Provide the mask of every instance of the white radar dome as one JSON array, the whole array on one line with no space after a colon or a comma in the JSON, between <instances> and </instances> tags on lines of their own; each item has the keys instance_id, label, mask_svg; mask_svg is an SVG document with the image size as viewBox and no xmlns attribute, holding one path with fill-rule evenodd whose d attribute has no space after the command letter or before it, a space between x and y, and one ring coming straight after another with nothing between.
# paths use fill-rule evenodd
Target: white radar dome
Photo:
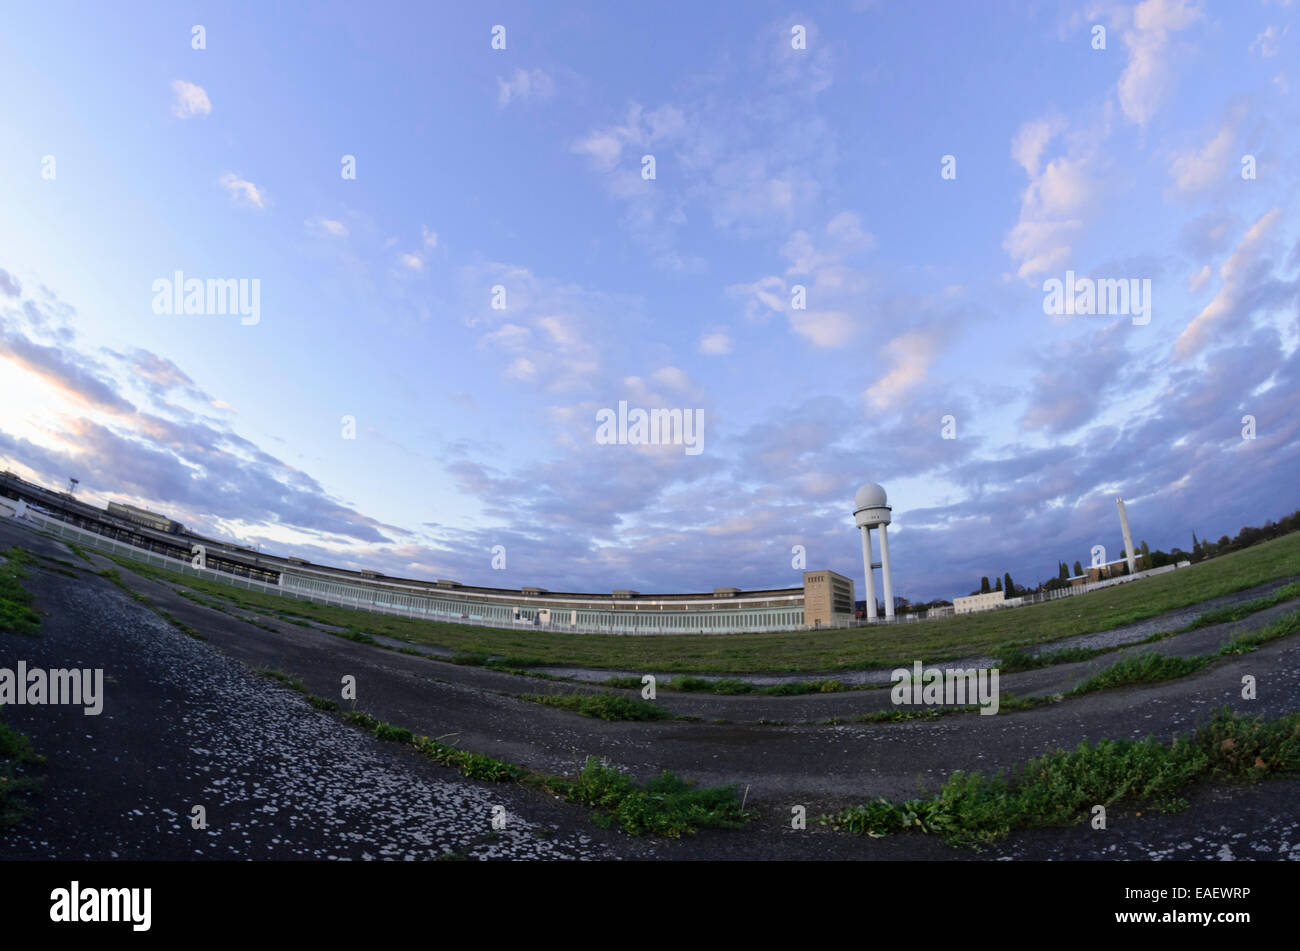
<instances>
[{"instance_id":1,"label":"white radar dome","mask_svg":"<svg viewBox=\"0 0 1300 951\"><path fill-rule=\"evenodd\" d=\"M887 504L887 498L885 490L880 485L873 483L868 483L861 486L857 491L855 497L855 511L867 508L882 507Z\"/></svg>"}]
</instances>

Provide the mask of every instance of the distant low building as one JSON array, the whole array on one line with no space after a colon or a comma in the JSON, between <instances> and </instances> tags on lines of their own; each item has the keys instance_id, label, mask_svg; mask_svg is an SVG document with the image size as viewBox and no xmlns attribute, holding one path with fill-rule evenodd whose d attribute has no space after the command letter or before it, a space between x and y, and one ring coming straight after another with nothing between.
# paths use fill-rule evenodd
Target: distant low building
<instances>
[{"instance_id":1,"label":"distant low building","mask_svg":"<svg viewBox=\"0 0 1300 951\"><path fill-rule=\"evenodd\" d=\"M161 532L174 534L183 530L183 525L163 515L133 506L114 502L108 502L106 510L108 514L122 520L145 526Z\"/></svg>"},{"instance_id":2,"label":"distant low building","mask_svg":"<svg viewBox=\"0 0 1300 951\"><path fill-rule=\"evenodd\" d=\"M1094 583L1101 580L1122 576L1129 573L1129 564L1127 558L1121 558L1101 565L1088 568L1078 581L1071 579L1072 583ZM1140 553L1134 553L1133 560L1136 571L1142 571L1148 567L1144 556Z\"/></svg>"},{"instance_id":3,"label":"distant low building","mask_svg":"<svg viewBox=\"0 0 1300 951\"><path fill-rule=\"evenodd\" d=\"M957 597L953 599L953 614L959 614L971 613L993 609L1003 604L1006 599L1003 591L994 591L963 597Z\"/></svg>"}]
</instances>

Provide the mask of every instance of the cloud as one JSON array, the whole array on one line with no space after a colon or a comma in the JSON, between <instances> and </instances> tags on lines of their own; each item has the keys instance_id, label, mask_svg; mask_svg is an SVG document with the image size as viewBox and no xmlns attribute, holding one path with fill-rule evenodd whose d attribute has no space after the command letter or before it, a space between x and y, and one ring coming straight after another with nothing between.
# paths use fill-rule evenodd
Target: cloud
<instances>
[{"instance_id":1,"label":"cloud","mask_svg":"<svg viewBox=\"0 0 1300 951\"><path fill-rule=\"evenodd\" d=\"M228 172L221 177L220 181L234 201L262 209L266 208L266 197L263 191L251 182L239 178L236 174Z\"/></svg>"},{"instance_id":2,"label":"cloud","mask_svg":"<svg viewBox=\"0 0 1300 951\"><path fill-rule=\"evenodd\" d=\"M198 86L182 80L174 80L171 85L174 98L173 107L173 114L182 119L197 115L205 116L211 113L211 104L205 90Z\"/></svg>"},{"instance_id":3,"label":"cloud","mask_svg":"<svg viewBox=\"0 0 1300 951\"><path fill-rule=\"evenodd\" d=\"M637 102L628 106L624 121L592 131L570 144L574 153L586 156L598 171L609 172L620 163L625 148L632 147L639 153L652 147L678 140L685 134L687 128L684 115L681 110L671 105L664 105L647 113ZM638 163L641 157L638 153L635 157Z\"/></svg>"},{"instance_id":4,"label":"cloud","mask_svg":"<svg viewBox=\"0 0 1300 951\"><path fill-rule=\"evenodd\" d=\"M403 253L399 254L399 262L406 268L412 271L421 272L424 270L424 259L417 253Z\"/></svg>"},{"instance_id":5,"label":"cloud","mask_svg":"<svg viewBox=\"0 0 1300 951\"><path fill-rule=\"evenodd\" d=\"M679 368L672 366L665 366L651 373L651 379L655 382L679 393L686 393L694 388L687 373Z\"/></svg>"},{"instance_id":6,"label":"cloud","mask_svg":"<svg viewBox=\"0 0 1300 951\"><path fill-rule=\"evenodd\" d=\"M305 223L309 230L320 236L335 237L347 237L349 233L348 229L342 222L318 216L312 219L308 219Z\"/></svg>"},{"instance_id":7,"label":"cloud","mask_svg":"<svg viewBox=\"0 0 1300 951\"><path fill-rule=\"evenodd\" d=\"M1224 179L1232 159L1233 145L1236 138L1238 126L1244 115L1244 109L1238 107L1212 139L1198 150L1193 150L1177 155L1172 162L1171 169L1176 189L1185 194L1200 191Z\"/></svg>"},{"instance_id":8,"label":"cloud","mask_svg":"<svg viewBox=\"0 0 1300 951\"><path fill-rule=\"evenodd\" d=\"M1186 360L1205 347L1209 341L1210 334L1233 317L1244 319L1249 308L1259 300L1259 295L1265 286L1264 275L1267 265L1263 256L1268 247L1268 241L1282 215L1280 208L1274 208L1259 218L1250 228L1220 269L1222 285L1211 301L1187 326L1175 341L1174 350L1175 358L1180 361Z\"/></svg>"},{"instance_id":9,"label":"cloud","mask_svg":"<svg viewBox=\"0 0 1300 951\"><path fill-rule=\"evenodd\" d=\"M839 347L847 343L857 335L859 328L856 320L849 312L838 310L792 310L788 314L791 330L817 347L830 348Z\"/></svg>"},{"instance_id":10,"label":"cloud","mask_svg":"<svg viewBox=\"0 0 1300 951\"><path fill-rule=\"evenodd\" d=\"M1257 53L1263 58L1271 58L1277 55L1278 49L1278 41L1289 32L1289 25L1279 32L1276 26L1271 25L1256 36L1248 50L1252 53Z\"/></svg>"},{"instance_id":11,"label":"cloud","mask_svg":"<svg viewBox=\"0 0 1300 951\"><path fill-rule=\"evenodd\" d=\"M1064 127L1064 120L1054 116L1024 123L1021 127L1012 143L1012 156L1024 169L1031 179L1039 175L1041 155L1048 144Z\"/></svg>"},{"instance_id":12,"label":"cloud","mask_svg":"<svg viewBox=\"0 0 1300 951\"><path fill-rule=\"evenodd\" d=\"M1038 355L1039 371L1034 377L1026 409L1019 424L1029 431L1043 431L1054 436L1064 435L1086 424L1110 404L1104 395L1122 390L1117 384L1128 358L1122 344L1125 321L1108 323L1085 338L1068 340L1053 345Z\"/></svg>"},{"instance_id":13,"label":"cloud","mask_svg":"<svg viewBox=\"0 0 1300 951\"><path fill-rule=\"evenodd\" d=\"M1171 35L1185 30L1204 17L1199 5L1191 0L1144 0L1133 9L1130 27L1123 31L1123 41L1129 52L1129 58L1118 84L1118 95L1122 113L1133 123L1145 127L1166 97L1172 82L1172 53L1170 49Z\"/></svg>"},{"instance_id":14,"label":"cloud","mask_svg":"<svg viewBox=\"0 0 1300 951\"><path fill-rule=\"evenodd\" d=\"M940 339L937 333L922 331L910 331L894 338L884 347L884 356L892 365L888 372L869 387L865 394L868 401L878 409L893 407L903 394L923 381L938 351Z\"/></svg>"},{"instance_id":15,"label":"cloud","mask_svg":"<svg viewBox=\"0 0 1300 951\"><path fill-rule=\"evenodd\" d=\"M1093 204L1100 191L1100 184L1094 173L1094 143L1089 144L1089 135L1076 135L1068 142L1066 153L1043 163L1044 152L1057 133L1065 129L1063 121L1054 118L1027 123L1021 127L1012 145L1012 155L1031 177L1022 195L1019 219L1004 238L1003 248L1019 265L1017 275L1026 278L1058 269L1069 259L1074 238L1083 228L1083 215Z\"/></svg>"},{"instance_id":16,"label":"cloud","mask_svg":"<svg viewBox=\"0 0 1300 951\"><path fill-rule=\"evenodd\" d=\"M21 285L17 279L4 269L0 269L0 295L18 298L21 294Z\"/></svg>"},{"instance_id":17,"label":"cloud","mask_svg":"<svg viewBox=\"0 0 1300 951\"><path fill-rule=\"evenodd\" d=\"M106 350L114 362L101 361L81 351L72 341L53 347L36 342L6 321L0 323L3 358L22 375L41 407L40 427L30 427L34 438L0 430L0 456L14 460L48 483L78 473L83 486L175 512L183 523L228 538L227 523L283 526L316 538L380 543L390 541L386 532L403 533L336 502L311 477L276 458L233 431L166 402L164 397L177 389L219 407L222 401L209 399L186 372L166 357L138 348L125 355ZM143 383L141 404L128 400L121 391L130 382Z\"/></svg>"},{"instance_id":18,"label":"cloud","mask_svg":"<svg viewBox=\"0 0 1300 951\"><path fill-rule=\"evenodd\" d=\"M1199 292L1207 283L1211 275L1211 267L1207 264L1198 272L1190 277L1188 283L1188 288L1190 292L1195 293Z\"/></svg>"},{"instance_id":19,"label":"cloud","mask_svg":"<svg viewBox=\"0 0 1300 951\"><path fill-rule=\"evenodd\" d=\"M106 368L66 347L46 346L33 341L17 331L6 329L0 332L0 339L4 344L4 357L21 369L50 385L68 399L85 407L102 410L112 414L133 415L137 408L128 400L119 395L109 379Z\"/></svg>"},{"instance_id":20,"label":"cloud","mask_svg":"<svg viewBox=\"0 0 1300 951\"><path fill-rule=\"evenodd\" d=\"M731 354L734 344L732 338L723 332L714 332L702 335L698 344L698 351L704 355L718 356Z\"/></svg>"},{"instance_id":21,"label":"cloud","mask_svg":"<svg viewBox=\"0 0 1300 951\"><path fill-rule=\"evenodd\" d=\"M433 249L438 246L438 233L428 230L427 226L422 225L421 230L423 243L426 248Z\"/></svg>"},{"instance_id":22,"label":"cloud","mask_svg":"<svg viewBox=\"0 0 1300 951\"><path fill-rule=\"evenodd\" d=\"M533 381L536 377L536 366L532 361L525 357L518 357L509 366L507 370L508 375L517 379L527 382Z\"/></svg>"},{"instance_id":23,"label":"cloud","mask_svg":"<svg viewBox=\"0 0 1300 951\"><path fill-rule=\"evenodd\" d=\"M552 78L540 69L525 70L517 68L509 81L498 77L498 106L504 107L514 100L526 101L535 97L539 99L548 99L555 94L555 86Z\"/></svg>"}]
</instances>

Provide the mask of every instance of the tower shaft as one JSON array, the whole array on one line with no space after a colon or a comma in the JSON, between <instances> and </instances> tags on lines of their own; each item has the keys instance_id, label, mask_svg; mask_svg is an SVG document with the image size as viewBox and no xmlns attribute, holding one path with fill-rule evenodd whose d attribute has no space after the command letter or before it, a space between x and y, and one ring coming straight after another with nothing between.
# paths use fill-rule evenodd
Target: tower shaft
<instances>
[{"instance_id":1,"label":"tower shaft","mask_svg":"<svg viewBox=\"0 0 1300 951\"><path fill-rule=\"evenodd\" d=\"M865 593L866 601L866 615L868 620L875 620L877 616L874 581L874 572L872 566L872 552L869 532L869 528L865 525L860 528L861 533L865 572L866 589Z\"/></svg>"}]
</instances>

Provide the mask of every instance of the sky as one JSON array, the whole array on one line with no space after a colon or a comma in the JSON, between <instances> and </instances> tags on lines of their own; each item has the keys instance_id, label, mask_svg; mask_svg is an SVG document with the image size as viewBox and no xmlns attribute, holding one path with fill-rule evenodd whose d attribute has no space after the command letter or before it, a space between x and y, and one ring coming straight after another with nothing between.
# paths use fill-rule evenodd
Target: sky
<instances>
[{"instance_id":1,"label":"sky","mask_svg":"<svg viewBox=\"0 0 1300 951\"><path fill-rule=\"evenodd\" d=\"M9 9L0 53L0 466L100 505L114 499L164 512L202 533L334 565L498 587L650 592L798 586L803 565L863 578L851 503L858 484L877 481L889 491L894 592L918 601L968 594L985 574L1035 584L1102 544L1113 559L1123 547L1114 498L1125 498L1135 539L1169 550L1300 508L1300 225L1300 3L1145 0L1134 3L522 4L36 4ZM599 439L598 415L629 409L679 409L704 425L694 446ZM1126 313L1048 313L1048 286L1071 275L1138 289ZM176 272L185 280L243 282L248 306L235 315L168 309Z\"/></svg>"}]
</instances>

